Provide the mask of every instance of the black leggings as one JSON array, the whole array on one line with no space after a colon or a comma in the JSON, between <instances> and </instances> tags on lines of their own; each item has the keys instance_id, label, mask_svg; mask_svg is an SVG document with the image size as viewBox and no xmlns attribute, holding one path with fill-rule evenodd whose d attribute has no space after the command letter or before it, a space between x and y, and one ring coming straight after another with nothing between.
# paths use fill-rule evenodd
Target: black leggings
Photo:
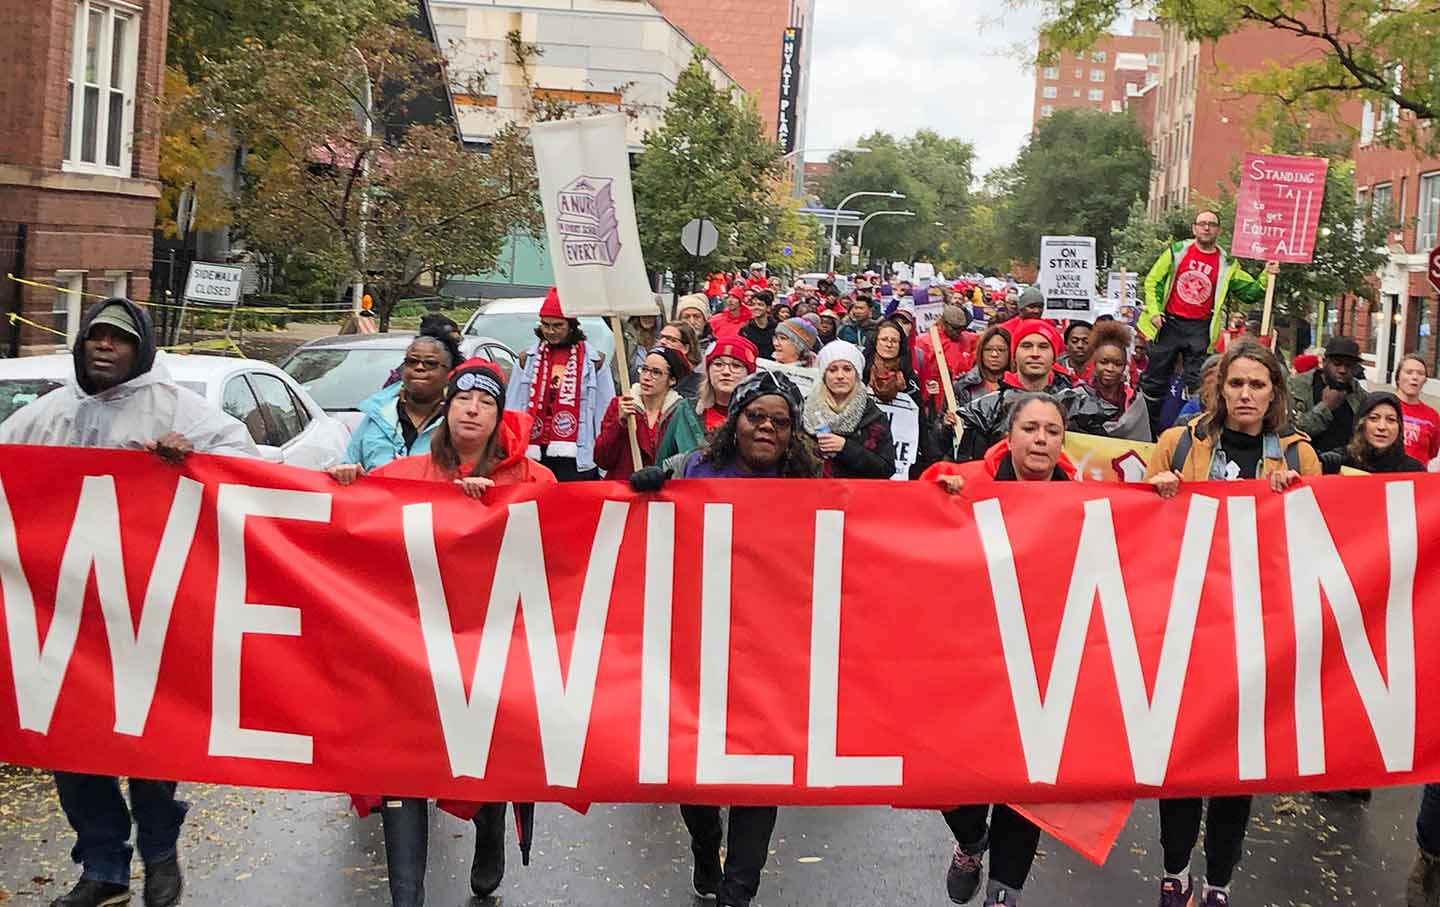
<instances>
[{"instance_id":1,"label":"black leggings","mask_svg":"<svg viewBox=\"0 0 1440 907\"><path fill-rule=\"evenodd\" d=\"M986 848L986 819L989 814L988 845L990 852L990 877L1017 892L1023 888L1036 856L1041 832L1036 825L1008 806L982 804L959 807L942 813L962 851L975 855Z\"/></svg>"},{"instance_id":2,"label":"black leggings","mask_svg":"<svg viewBox=\"0 0 1440 907\"><path fill-rule=\"evenodd\" d=\"M718 902L725 904L748 905L756 895L760 884L762 871L767 861L770 840L778 815L778 808L769 806L732 806L729 810L729 832ZM719 806L681 805L681 813L692 839L692 851L698 859L717 858L724 831Z\"/></svg>"},{"instance_id":3,"label":"black leggings","mask_svg":"<svg viewBox=\"0 0 1440 907\"><path fill-rule=\"evenodd\" d=\"M1206 881L1211 885L1228 886L1243 855L1244 843L1252 801L1251 796L1209 797L1205 835ZM1201 798L1163 799L1158 801L1165 872L1177 875L1189 865L1192 852L1199 838L1201 824L1202 802Z\"/></svg>"}]
</instances>

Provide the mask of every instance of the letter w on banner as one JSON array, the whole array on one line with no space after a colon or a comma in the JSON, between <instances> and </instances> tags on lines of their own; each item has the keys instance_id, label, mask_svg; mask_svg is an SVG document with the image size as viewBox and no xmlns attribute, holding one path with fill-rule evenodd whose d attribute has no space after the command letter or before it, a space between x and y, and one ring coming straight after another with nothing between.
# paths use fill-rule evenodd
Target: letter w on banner
<instances>
[{"instance_id":1,"label":"letter w on banner","mask_svg":"<svg viewBox=\"0 0 1440 907\"><path fill-rule=\"evenodd\" d=\"M635 215L626 132L626 118L622 113L534 124L530 130L546 224L549 250L562 307L567 316L596 315L656 315L655 296L648 282Z\"/></svg>"}]
</instances>

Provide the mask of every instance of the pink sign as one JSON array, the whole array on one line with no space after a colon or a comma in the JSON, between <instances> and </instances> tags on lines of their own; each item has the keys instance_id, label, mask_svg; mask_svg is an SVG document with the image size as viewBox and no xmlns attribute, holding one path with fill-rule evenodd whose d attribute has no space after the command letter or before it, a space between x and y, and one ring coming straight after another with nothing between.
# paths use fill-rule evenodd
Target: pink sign
<instances>
[{"instance_id":1,"label":"pink sign","mask_svg":"<svg viewBox=\"0 0 1440 907\"><path fill-rule=\"evenodd\" d=\"M1284 263L1308 263L1312 261L1328 166L1326 158L1260 154L1247 154L1243 165L1241 186L1238 198L1231 250L1235 256L1262 261L1275 260Z\"/></svg>"}]
</instances>

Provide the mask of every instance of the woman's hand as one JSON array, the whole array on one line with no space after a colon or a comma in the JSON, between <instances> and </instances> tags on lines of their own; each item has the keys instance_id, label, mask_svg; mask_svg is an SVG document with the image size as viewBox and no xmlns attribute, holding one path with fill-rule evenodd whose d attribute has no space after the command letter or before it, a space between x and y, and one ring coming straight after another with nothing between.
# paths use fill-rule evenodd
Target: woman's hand
<instances>
[{"instance_id":1,"label":"woman's hand","mask_svg":"<svg viewBox=\"0 0 1440 907\"><path fill-rule=\"evenodd\" d=\"M641 405L632 397L628 395L623 395L618 398L619 415L624 419L631 419L642 413Z\"/></svg>"},{"instance_id":2,"label":"woman's hand","mask_svg":"<svg viewBox=\"0 0 1440 907\"><path fill-rule=\"evenodd\" d=\"M1272 491L1276 493L1282 493L1288 489L1294 482L1301 478L1300 474L1294 470L1288 469L1281 469L1271 473L1269 477L1269 483Z\"/></svg>"},{"instance_id":3,"label":"woman's hand","mask_svg":"<svg viewBox=\"0 0 1440 907\"><path fill-rule=\"evenodd\" d=\"M486 490L494 486L495 482L491 479L482 477L470 476L455 480L455 484L459 485L466 496L478 500L482 498Z\"/></svg>"},{"instance_id":4,"label":"woman's hand","mask_svg":"<svg viewBox=\"0 0 1440 907\"><path fill-rule=\"evenodd\" d=\"M944 475L937 478L938 484L948 493L953 495L958 494L963 490L965 484L965 480L964 476L958 475Z\"/></svg>"},{"instance_id":5,"label":"woman's hand","mask_svg":"<svg viewBox=\"0 0 1440 907\"><path fill-rule=\"evenodd\" d=\"M844 448L845 440L843 436L832 433L824 433L817 436L817 446L822 453L828 456L833 456L837 454Z\"/></svg>"},{"instance_id":6,"label":"woman's hand","mask_svg":"<svg viewBox=\"0 0 1440 907\"><path fill-rule=\"evenodd\" d=\"M947 410L943 417L943 424L953 429L958 424L958 420L956 414Z\"/></svg>"},{"instance_id":7,"label":"woman's hand","mask_svg":"<svg viewBox=\"0 0 1440 907\"><path fill-rule=\"evenodd\" d=\"M930 396L939 396L941 389L939 382L934 380L927 380L925 386L926 394Z\"/></svg>"},{"instance_id":8,"label":"woman's hand","mask_svg":"<svg viewBox=\"0 0 1440 907\"><path fill-rule=\"evenodd\" d=\"M348 486L355 482L363 473L362 467L356 464L343 464L328 468L326 471L332 479L343 486Z\"/></svg>"},{"instance_id":9,"label":"woman's hand","mask_svg":"<svg viewBox=\"0 0 1440 907\"><path fill-rule=\"evenodd\" d=\"M1182 481L1179 473L1174 471L1168 471L1158 474L1150 479L1149 483L1153 486L1162 498L1169 499L1175 497Z\"/></svg>"}]
</instances>

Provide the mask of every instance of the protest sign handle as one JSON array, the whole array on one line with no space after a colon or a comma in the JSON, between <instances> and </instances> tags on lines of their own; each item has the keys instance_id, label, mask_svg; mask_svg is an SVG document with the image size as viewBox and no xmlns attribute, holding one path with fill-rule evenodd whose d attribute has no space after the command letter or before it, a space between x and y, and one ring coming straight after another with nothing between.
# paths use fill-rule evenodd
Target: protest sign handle
<instances>
[{"instance_id":1,"label":"protest sign handle","mask_svg":"<svg viewBox=\"0 0 1440 907\"><path fill-rule=\"evenodd\" d=\"M1270 339L1271 349L1275 347L1274 339L1270 337L1272 318L1274 294L1278 276L1274 274L1268 274L1261 328L1261 337Z\"/></svg>"},{"instance_id":2,"label":"protest sign handle","mask_svg":"<svg viewBox=\"0 0 1440 907\"><path fill-rule=\"evenodd\" d=\"M941 340L939 324L932 324L930 328L930 337L940 377L940 381L946 401L949 413L955 418L954 435L954 449L958 451L960 441L963 436L964 427L958 416L958 406L954 390L953 383Z\"/></svg>"},{"instance_id":3,"label":"protest sign handle","mask_svg":"<svg viewBox=\"0 0 1440 907\"><path fill-rule=\"evenodd\" d=\"M609 319L614 337L617 370L619 375L622 395L629 397L631 393L631 384L628 372L629 360L625 347L623 325L619 315L610 315ZM634 419L624 420L627 429L633 469L637 471L643 467L641 451L638 443L637 430Z\"/></svg>"}]
</instances>

